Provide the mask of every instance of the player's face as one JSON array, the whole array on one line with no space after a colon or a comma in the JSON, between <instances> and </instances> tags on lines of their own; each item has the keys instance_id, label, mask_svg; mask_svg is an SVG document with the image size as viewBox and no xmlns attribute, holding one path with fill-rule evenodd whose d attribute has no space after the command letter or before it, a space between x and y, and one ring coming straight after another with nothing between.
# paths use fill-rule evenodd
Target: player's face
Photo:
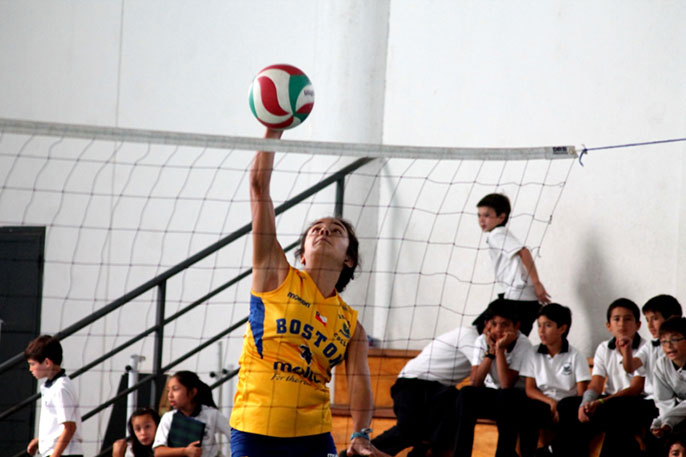
<instances>
[{"instance_id":1,"label":"player's face","mask_svg":"<svg viewBox=\"0 0 686 457\"><path fill-rule=\"evenodd\" d=\"M349 244L348 232L345 226L339 221L333 218L325 218L315 222L309 229L306 236L302 261L306 266L308 260L320 255L331 256L336 259L340 259L341 264L352 265L352 263L347 256L347 251Z\"/></svg>"},{"instance_id":2,"label":"player's face","mask_svg":"<svg viewBox=\"0 0 686 457\"><path fill-rule=\"evenodd\" d=\"M511 333L516 332L516 328L511 320L500 316L495 316L490 322L490 330L491 334L496 340L503 337L507 333Z\"/></svg>"},{"instance_id":3,"label":"player's face","mask_svg":"<svg viewBox=\"0 0 686 457\"><path fill-rule=\"evenodd\" d=\"M147 446L152 445L156 431L156 425L153 419L150 415L146 414L141 416L137 416L132 419L132 426L135 436L142 445Z\"/></svg>"},{"instance_id":4,"label":"player's face","mask_svg":"<svg viewBox=\"0 0 686 457\"><path fill-rule=\"evenodd\" d=\"M28 359L29 370L33 376L37 379L42 379L50 376L51 372L51 364L49 359L45 359L43 362L39 362L33 359Z\"/></svg>"},{"instance_id":5,"label":"player's face","mask_svg":"<svg viewBox=\"0 0 686 457\"><path fill-rule=\"evenodd\" d=\"M493 208L489 207L478 207L478 220L480 228L485 232L489 232L498 226L504 221L506 216L505 213L498 216Z\"/></svg>"},{"instance_id":6,"label":"player's face","mask_svg":"<svg viewBox=\"0 0 686 457\"><path fill-rule=\"evenodd\" d=\"M184 410L193 410L193 399L196 393L195 389L191 389L190 391L173 376L168 382L168 399L171 406L176 409L184 411Z\"/></svg>"},{"instance_id":7,"label":"player's face","mask_svg":"<svg viewBox=\"0 0 686 457\"><path fill-rule=\"evenodd\" d=\"M665 321L665 319L660 312L647 311L645 314L646 321L650 332L653 338L659 338L659 328L661 324Z\"/></svg>"},{"instance_id":8,"label":"player's face","mask_svg":"<svg viewBox=\"0 0 686 457\"><path fill-rule=\"evenodd\" d=\"M686 448L680 443L673 443L669 450L669 456L672 457L686 457Z\"/></svg>"},{"instance_id":9,"label":"player's face","mask_svg":"<svg viewBox=\"0 0 686 457\"><path fill-rule=\"evenodd\" d=\"M617 307L612 310L609 321L606 325L608 329L613 335L614 337L619 338L626 337L633 338L635 334L640 326L640 322L637 322L631 310L621 307Z\"/></svg>"},{"instance_id":10,"label":"player's face","mask_svg":"<svg viewBox=\"0 0 686 457\"><path fill-rule=\"evenodd\" d=\"M555 345L561 342L563 334L567 329L567 325L558 326L558 324L544 316L539 316L537 320L539 338L542 344L547 345Z\"/></svg>"},{"instance_id":11,"label":"player's face","mask_svg":"<svg viewBox=\"0 0 686 457\"><path fill-rule=\"evenodd\" d=\"M663 334L660 338L661 345L666 357L679 366L682 367L686 364L686 338L682 335L678 333L669 332Z\"/></svg>"}]
</instances>

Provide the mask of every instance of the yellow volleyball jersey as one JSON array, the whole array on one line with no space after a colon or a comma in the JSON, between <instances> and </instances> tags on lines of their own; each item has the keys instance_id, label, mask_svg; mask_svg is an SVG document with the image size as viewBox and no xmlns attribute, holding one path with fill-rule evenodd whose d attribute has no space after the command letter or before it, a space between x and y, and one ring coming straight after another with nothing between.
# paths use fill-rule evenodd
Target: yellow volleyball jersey
<instances>
[{"instance_id":1,"label":"yellow volleyball jersey","mask_svg":"<svg viewBox=\"0 0 686 457\"><path fill-rule=\"evenodd\" d=\"M230 423L233 428L245 432L278 437L291 437L313 435L331 431L332 425L328 384L333 366L343 361L348 344L356 329L357 312L347 305L338 294L325 299L308 273L291 267L284 282L276 290L260 293L251 291L250 317L243 344L238 381Z\"/></svg>"}]
</instances>

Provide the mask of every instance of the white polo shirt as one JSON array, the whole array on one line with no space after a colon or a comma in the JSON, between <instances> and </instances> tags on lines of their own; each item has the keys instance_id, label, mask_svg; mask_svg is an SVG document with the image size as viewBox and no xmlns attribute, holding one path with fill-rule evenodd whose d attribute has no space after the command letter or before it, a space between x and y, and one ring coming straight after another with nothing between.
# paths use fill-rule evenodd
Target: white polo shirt
<instances>
[{"instance_id":1,"label":"white polo shirt","mask_svg":"<svg viewBox=\"0 0 686 457\"><path fill-rule=\"evenodd\" d=\"M646 344L640 347L638 351L634 355L634 357L639 358L645 368L646 375L644 391L649 399L653 399L654 389L654 368L657 361L660 356L665 355L658 340L649 340Z\"/></svg>"},{"instance_id":2,"label":"white polo shirt","mask_svg":"<svg viewBox=\"0 0 686 457\"><path fill-rule=\"evenodd\" d=\"M657 359L654 368L654 400L659 410L659 417L653 422L653 426L670 425L672 429L686 418L686 381L686 369L676 367L673 362L663 355Z\"/></svg>"},{"instance_id":3,"label":"white polo shirt","mask_svg":"<svg viewBox=\"0 0 686 457\"><path fill-rule=\"evenodd\" d=\"M70 378L61 370L54 378L43 383L40 388L41 394L41 407L38 436L39 440L39 451L42 456L47 456L51 455L64 428L63 423L73 421L76 425L76 430L63 452L64 455L83 455L81 431L82 426L77 392Z\"/></svg>"},{"instance_id":4,"label":"white polo shirt","mask_svg":"<svg viewBox=\"0 0 686 457\"><path fill-rule=\"evenodd\" d=\"M591 377L587 361L578 351L564 339L561 352L553 357L549 354L546 346L542 344L532 348L528 359L519 375L535 379L538 389L546 396L558 401L564 398L577 395L577 382L590 381Z\"/></svg>"},{"instance_id":5,"label":"white polo shirt","mask_svg":"<svg viewBox=\"0 0 686 457\"><path fill-rule=\"evenodd\" d=\"M506 352L506 360L509 368L520 373L530 353L532 346L528 338L518 331L518 336L513 345ZM472 361L472 366L479 366L481 363L488 349L486 335L482 334L477 339L475 344L476 348ZM497 371L497 365L493 359L489 372L484 382L486 387L497 388L501 387ZM514 387L521 388L525 386L523 377L520 375Z\"/></svg>"},{"instance_id":6,"label":"white polo shirt","mask_svg":"<svg viewBox=\"0 0 686 457\"><path fill-rule=\"evenodd\" d=\"M216 457L219 452L219 446L215 438L216 433L220 432L229 438L231 430L228 418L224 417L217 409L202 404L200 412L197 416L193 416L194 419L204 423L205 425L204 435L201 443L202 449L201 457ZM167 439L171 426L173 415L177 413L175 409L164 414L160 420L152 447L154 449L159 446L167 446Z\"/></svg>"},{"instance_id":7,"label":"white polo shirt","mask_svg":"<svg viewBox=\"0 0 686 457\"><path fill-rule=\"evenodd\" d=\"M615 337L599 344L595 353L592 375L597 375L606 378L605 389L606 394L611 395L629 387L634 376L646 377L644 365L632 373L627 373L624 369L620 352L616 350ZM631 345L636 353L647 343L637 332Z\"/></svg>"},{"instance_id":8,"label":"white polo shirt","mask_svg":"<svg viewBox=\"0 0 686 457\"><path fill-rule=\"evenodd\" d=\"M489 253L495 269L495 278L498 285L504 292L504 298L513 300L530 301L537 300L533 286L529 281L529 276L518 254L520 250L525 247L519 240L512 235L506 227L496 227L488 233L486 241L489 248Z\"/></svg>"},{"instance_id":9,"label":"white polo shirt","mask_svg":"<svg viewBox=\"0 0 686 457\"><path fill-rule=\"evenodd\" d=\"M436 381L448 386L456 385L471 373L471 361L475 348L475 344L478 334L474 327L460 327L437 337L414 358L407 362L397 377L432 381Z\"/></svg>"}]
</instances>

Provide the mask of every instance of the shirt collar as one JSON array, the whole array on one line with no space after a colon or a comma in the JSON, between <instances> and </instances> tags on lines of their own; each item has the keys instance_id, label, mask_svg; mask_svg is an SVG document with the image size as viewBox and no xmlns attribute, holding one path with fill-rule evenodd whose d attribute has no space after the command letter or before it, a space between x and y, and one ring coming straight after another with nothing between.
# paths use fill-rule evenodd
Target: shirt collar
<instances>
[{"instance_id":1,"label":"shirt collar","mask_svg":"<svg viewBox=\"0 0 686 457\"><path fill-rule=\"evenodd\" d=\"M560 353L564 353L568 352L569 348L569 344L566 338L563 338ZM538 353L543 354L549 354L548 347L543 344L539 344L537 351Z\"/></svg>"},{"instance_id":2,"label":"shirt collar","mask_svg":"<svg viewBox=\"0 0 686 457\"><path fill-rule=\"evenodd\" d=\"M641 339L640 334L636 333L633 339L632 344L632 349L638 349ZM616 349L616 339L614 336L608 343L608 348L612 349Z\"/></svg>"},{"instance_id":3,"label":"shirt collar","mask_svg":"<svg viewBox=\"0 0 686 457\"><path fill-rule=\"evenodd\" d=\"M660 346L660 342L659 339L653 339L655 340L651 340L651 343L653 347L657 347Z\"/></svg>"},{"instance_id":4,"label":"shirt collar","mask_svg":"<svg viewBox=\"0 0 686 457\"><path fill-rule=\"evenodd\" d=\"M47 388L51 387L56 380L66 375L65 370L63 369L61 369L54 377L46 381L45 386Z\"/></svg>"}]
</instances>

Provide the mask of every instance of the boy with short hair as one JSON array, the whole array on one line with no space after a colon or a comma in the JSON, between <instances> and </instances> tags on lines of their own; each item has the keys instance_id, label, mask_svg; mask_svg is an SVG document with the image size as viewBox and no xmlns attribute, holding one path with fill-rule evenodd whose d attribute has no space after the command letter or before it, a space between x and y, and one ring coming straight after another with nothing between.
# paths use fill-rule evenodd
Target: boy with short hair
<instances>
[{"instance_id":1,"label":"boy with short hair","mask_svg":"<svg viewBox=\"0 0 686 457\"><path fill-rule=\"evenodd\" d=\"M678 317L682 317L682 309L680 304L674 296L662 294L654 297L647 301L643 307L642 311L646 319L649 330L653 339L650 343L645 345L638 351L634 354L630 346L629 346L624 354L623 365L627 372L632 372L643 366L646 368L646 377L644 391L648 396L648 398L652 398L653 390L653 377L655 364L660 356L664 354L659 342L659 333L660 325L668 319L674 316Z\"/></svg>"},{"instance_id":2,"label":"boy with short hair","mask_svg":"<svg viewBox=\"0 0 686 457\"><path fill-rule=\"evenodd\" d=\"M407 447L414 447L407 457L426 455L429 448L434 456L452 451L454 445L455 413L454 407L458 391L455 386L470 374L475 342L478 335L476 328L459 327L436 338L415 357L405 364L391 390L393 401L393 407L397 420L395 425L372 440L372 444L379 450L391 455L395 455Z\"/></svg>"},{"instance_id":3,"label":"boy with short hair","mask_svg":"<svg viewBox=\"0 0 686 457\"><path fill-rule=\"evenodd\" d=\"M574 456L586 454L592 433L604 430L605 434L601 456L621 456L626 457L640 455L640 448L633 435L645 425L648 425L654 416L655 407L652 401L643 399L645 371L644 366L631 373L627 373L622 366L623 352L628 347L638 350L646 343L637 332L640 326L640 312L637 305L631 300L621 298L611 302L606 314L607 320L606 327L614 337L599 344L595 354L591 381L575 414L573 409L569 411L560 411L560 433L556 442L560 444L553 446L555 454Z\"/></svg>"},{"instance_id":4,"label":"boy with short hair","mask_svg":"<svg viewBox=\"0 0 686 457\"><path fill-rule=\"evenodd\" d=\"M474 426L478 418L487 418L496 420L498 430L498 442L495 457L509 457L514 455L519 428L517 424L521 414L520 407L524 397L524 382L519 373L531 348L531 343L519 330L519 320L513 307L505 300L500 298L489 304L485 318L489 322L482 335L477 338L470 377L471 385L463 387L458 394L456 413L458 424L454 457L467 457L471 455L473 444Z\"/></svg>"},{"instance_id":5,"label":"boy with short hair","mask_svg":"<svg viewBox=\"0 0 686 457\"><path fill-rule=\"evenodd\" d=\"M587 360L567 340L572 321L571 309L556 303L550 303L542 308L537 319L540 342L537 348L533 348L527 362L520 373L525 379L525 390L528 400L523 408L525 416L525 428L522 432L520 446L523 457L532 456L540 427L555 428L559 422L558 403L567 398L583 395L591 378ZM544 455L549 449L538 450L537 455Z\"/></svg>"},{"instance_id":6,"label":"boy with short hair","mask_svg":"<svg viewBox=\"0 0 686 457\"><path fill-rule=\"evenodd\" d=\"M686 319L681 317L672 317L660 325L659 339L664 355L659 358L654 366L654 399L659 411L659 416L652 421L651 430L656 437L661 438L674 432L683 432L686 428L686 401L686 349Z\"/></svg>"},{"instance_id":7,"label":"boy with short hair","mask_svg":"<svg viewBox=\"0 0 686 457\"><path fill-rule=\"evenodd\" d=\"M41 335L30 342L24 352L25 358L29 365L29 370L36 379L48 379L41 387L41 409L38 438L34 438L27 447L27 452L33 456L37 450L44 457L70 457L82 456L82 440L80 435L81 421L78 409L78 397L72 382L61 367L63 353L61 345L58 340L48 335Z\"/></svg>"},{"instance_id":8,"label":"boy with short hair","mask_svg":"<svg viewBox=\"0 0 686 457\"><path fill-rule=\"evenodd\" d=\"M519 318L521 332L528 336L540 308L539 302L545 304L550 303L550 297L540 280L533 258L530 252L506 227L511 209L509 199L503 194L494 193L487 195L480 200L477 205L479 225L483 231L488 233L486 241L489 248L489 253L494 265L496 283L505 290L499 297L510 300L510 304L514 306ZM472 324L477 325L485 318L483 313Z\"/></svg>"}]
</instances>

